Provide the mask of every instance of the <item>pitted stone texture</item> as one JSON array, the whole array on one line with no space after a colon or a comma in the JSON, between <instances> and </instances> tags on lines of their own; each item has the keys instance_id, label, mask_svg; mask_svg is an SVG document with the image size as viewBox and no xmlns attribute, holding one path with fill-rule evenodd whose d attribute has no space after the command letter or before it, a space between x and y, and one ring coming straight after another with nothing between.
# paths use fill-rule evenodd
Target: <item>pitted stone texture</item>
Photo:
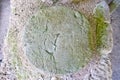
<instances>
[{"instance_id":1,"label":"pitted stone texture","mask_svg":"<svg viewBox=\"0 0 120 80\"><path fill-rule=\"evenodd\" d=\"M23 35L24 51L29 60L33 65L42 70L48 72L58 74L72 73L77 71L86 65L90 59L92 54L91 53L89 48L88 33L89 27L90 27L88 22L83 15L78 12L73 10L69 8L58 6L54 6L56 7L51 7L43 9L41 9L33 16L32 16L24 30Z\"/></svg>"}]
</instances>

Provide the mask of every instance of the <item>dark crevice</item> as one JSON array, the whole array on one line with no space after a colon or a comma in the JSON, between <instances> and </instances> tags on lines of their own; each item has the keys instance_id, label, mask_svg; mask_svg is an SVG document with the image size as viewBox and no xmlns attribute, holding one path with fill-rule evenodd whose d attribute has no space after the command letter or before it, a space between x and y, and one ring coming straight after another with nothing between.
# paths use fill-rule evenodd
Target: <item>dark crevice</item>
<instances>
[{"instance_id":1,"label":"dark crevice","mask_svg":"<svg viewBox=\"0 0 120 80\"><path fill-rule=\"evenodd\" d=\"M56 69L55 73L57 71L56 62L54 55L53 56L54 53L47 50L44 51L49 54L51 57L52 62L53 60L55 71Z\"/></svg>"},{"instance_id":2,"label":"dark crevice","mask_svg":"<svg viewBox=\"0 0 120 80\"><path fill-rule=\"evenodd\" d=\"M2 59L0 59L0 64L2 61Z\"/></svg>"},{"instance_id":3,"label":"dark crevice","mask_svg":"<svg viewBox=\"0 0 120 80\"><path fill-rule=\"evenodd\" d=\"M56 47L57 47L56 43L60 34L59 32L57 35L56 33L56 37L53 45L55 46L54 51L56 51Z\"/></svg>"},{"instance_id":4,"label":"dark crevice","mask_svg":"<svg viewBox=\"0 0 120 80\"><path fill-rule=\"evenodd\" d=\"M45 52L52 56L53 56L53 52L49 52L48 50L45 50Z\"/></svg>"}]
</instances>

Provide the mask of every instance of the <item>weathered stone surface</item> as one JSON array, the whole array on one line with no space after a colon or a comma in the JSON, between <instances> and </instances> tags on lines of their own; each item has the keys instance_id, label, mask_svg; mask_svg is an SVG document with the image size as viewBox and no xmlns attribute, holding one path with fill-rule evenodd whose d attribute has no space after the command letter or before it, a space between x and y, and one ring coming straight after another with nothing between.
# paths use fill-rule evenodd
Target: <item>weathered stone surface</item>
<instances>
[{"instance_id":1,"label":"weathered stone surface","mask_svg":"<svg viewBox=\"0 0 120 80\"><path fill-rule=\"evenodd\" d=\"M37 67L38 68L43 70L44 71L60 74L68 73L72 73L80 69L85 66L88 61L90 60L91 56L88 39L88 31L90 26L87 20L82 14L69 8L64 7L60 6L53 6L55 7L50 7L45 9L41 9L33 16L32 17L25 28L24 32L23 33L23 41L25 49L24 50L31 63Z\"/></svg>"},{"instance_id":2,"label":"weathered stone surface","mask_svg":"<svg viewBox=\"0 0 120 80\"><path fill-rule=\"evenodd\" d=\"M92 53L94 55L91 61L81 69L81 66L84 64L77 65L79 67L79 71L70 67L68 70L72 69L73 73L69 74L64 74L69 72L65 71L65 70L68 65L68 64L63 65L64 61L61 63L63 67L63 72L56 72L56 69L53 69L54 65L54 60L53 55L58 59L55 61L59 61L63 58L67 61L67 60L64 56L60 57L55 55L59 54L57 52L64 52L64 50L67 54L67 51L71 54L68 49L72 46L75 47L72 49L77 51L78 49L84 47L87 51L88 45L88 37L86 32L88 32L88 22L80 13L79 13L75 11L79 11L86 16L86 17L90 22L90 28L95 30L93 31L89 31L95 33L95 35L91 35L91 36L96 37L96 27L99 27L96 25L96 21L92 20L94 17L98 18L97 25L98 23L101 27L101 23L104 24L108 22L107 24L109 24L109 20L105 21L104 17L104 14L102 14L102 20L99 16L94 16L93 14L93 10L98 6L99 2L104 0L88 0L88 2L83 1L76 4L72 3L66 3L66 2L62 5L58 3L56 4L56 3L52 5L42 3L41 0L11 0L11 9L12 7L10 22L9 30L5 39L5 43L3 52L5 56L3 60L2 67L0 72L5 73L7 72L7 75L13 78L19 80L55 80L53 79L60 80L107 80L111 80L111 69L110 60L107 53L111 52L111 45L109 50L108 48L110 47L105 47L99 48L104 52ZM47 63L47 69L45 68L41 68L40 61L42 62L39 57L42 57L39 55L40 54L32 56L32 51L34 52L34 50L39 52L40 50L40 49L35 50L36 46L34 45L39 45L39 44L42 46L39 46L44 53L41 54L45 56L44 57L48 56L46 61ZM83 60L82 64L83 63L87 63L87 61L84 62L84 59L82 58L81 57L83 55L83 51L79 50L80 51L80 60ZM47 18L46 15L51 15L55 14L55 15L51 17L57 16L57 19L53 18ZM77 61L77 59L71 58L73 56L68 56L68 54L64 55L68 57L69 57L68 61L70 59L74 59L70 61ZM102 10L107 10L108 12L108 7L106 8L103 4L99 4L102 6ZM105 35L106 40L107 44L109 41L108 37L112 38L110 33L110 36ZM78 43L81 43L81 40L83 44L84 42L84 46L78 46ZM59 5L64 6L65 10L63 7L59 7L59 10L56 5ZM75 39L71 37L73 33L78 35L74 35ZM56 52L54 50L55 46L54 44L55 42L57 46L56 48ZM96 43L96 39L94 38L92 43ZM88 61L90 57L86 54L83 56L88 57ZM65 16L60 16L63 12ZM53 32L51 27L55 27ZM113 33L108 28L108 32ZM76 41L74 46L72 41ZM81 24L82 21L87 25ZM56 53L55 54L48 54L52 52ZM34 26L39 24L43 26ZM50 10L49 14L45 13ZM67 26L68 23L73 25ZM43 36L39 36L40 34L41 32ZM64 46L60 46L59 42ZM48 65L48 63L53 66L52 67ZM57 13L60 13L59 18ZM99 18L102 22L99 23ZM50 26L49 26L45 23L49 23ZM80 27L84 29L84 30L79 29ZM42 43L39 42L45 42L45 45ZM78 18L82 16L84 18ZM82 25L78 26L79 22L80 24ZM72 29L74 25L75 29ZM85 35L83 36L79 35L81 34ZM63 75L57 75L61 73ZM41 8L40 12L38 10ZM64 32L66 34L63 36ZM96 50L97 48L93 46ZM74 63L72 62L67 62L69 63ZM55 6L56 7L51 7L51 6ZM29 42L33 42L34 43L29 43ZM61 48L61 47L65 47L66 48ZM34 56L35 56L36 59L34 59ZM57 74L52 74L52 73L56 73ZM38 20L42 20L42 22L40 21ZM27 34L29 35L27 38ZM70 38L69 40L66 38ZM75 40L79 40L78 42ZM78 55L74 55L75 57ZM7 78L7 76L3 77ZM108 6L107 4L104 5ZM59 25L55 25L58 24L59 22ZM112 40L111 43L109 44L112 44ZM60 12L58 11L61 10ZM38 18L41 17L40 19ZM63 20L58 20L61 19ZM59 32L60 34L57 33ZM68 42L70 43L65 43ZM35 64L38 63L40 64ZM75 65L76 66L76 62Z\"/></svg>"}]
</instances>

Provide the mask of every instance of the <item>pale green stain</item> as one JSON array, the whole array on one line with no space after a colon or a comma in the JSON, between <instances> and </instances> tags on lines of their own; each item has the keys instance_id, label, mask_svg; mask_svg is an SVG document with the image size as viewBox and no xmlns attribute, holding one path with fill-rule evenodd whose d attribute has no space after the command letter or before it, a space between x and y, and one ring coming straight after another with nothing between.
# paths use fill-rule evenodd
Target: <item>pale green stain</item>
<instances>
[{"instance_id":1,"label":"pale green stain","mask_svg":"<svg viewBox=\"0 0 120 80\"><path fill-rule=\"evenodd\" d=\"M88 30L90 26L89 23L85 17L80 13L69 8L60 6L56 6L52 7L40 9L29 21L29 23L25 28L25 29L23 37L23 42L25 45L25 51L24 51L32 64L38 68L44 71L52 73L59 74L72 73L77 71L83 67L88 63L91 58L92 53L90 51L88 39Z\"/></svg>"}]
</instances>

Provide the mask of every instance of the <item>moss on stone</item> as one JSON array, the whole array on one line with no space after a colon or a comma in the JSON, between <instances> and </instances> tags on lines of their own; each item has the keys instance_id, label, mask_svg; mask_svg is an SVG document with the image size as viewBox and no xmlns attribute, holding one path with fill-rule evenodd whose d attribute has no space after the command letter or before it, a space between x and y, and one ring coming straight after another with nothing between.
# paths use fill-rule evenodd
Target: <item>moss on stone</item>
<instances>
[{"instance_id":1,"label":"moss on stone","mask_svg":"<svg viewBox=\"0 0 120 80\"><path fill-rule=\"evenodd\" d=\"M95 20L96 22L96 45L98 49L100 47L105 44L104 43L103 41L104 41L102 37L105 35L106 35L106 29L108 26L108 25L105 21L105 19L103 11L101 9L97 9L96 12Z\"/></svg>"},{"instance_id":2,"label":"moss on stone","mask_svg":"<svg viewBox=\"0 0 120 80\"><path fill-rule=\"evenodd\" d=\"M95 8L95 11L93 16L92 14L89 20L91 24L91 28L90 26L88 37L89 35L89 45L91 49L91 50L96 52L97 51L102 47L107 44L104 44L105 42L104 38L102 38L106 36L106 32L108 32L106 30L108 26L108 23L105 22L104 10L103 6L97 6L99 7Z\"/></svg>"}]
</instances>

